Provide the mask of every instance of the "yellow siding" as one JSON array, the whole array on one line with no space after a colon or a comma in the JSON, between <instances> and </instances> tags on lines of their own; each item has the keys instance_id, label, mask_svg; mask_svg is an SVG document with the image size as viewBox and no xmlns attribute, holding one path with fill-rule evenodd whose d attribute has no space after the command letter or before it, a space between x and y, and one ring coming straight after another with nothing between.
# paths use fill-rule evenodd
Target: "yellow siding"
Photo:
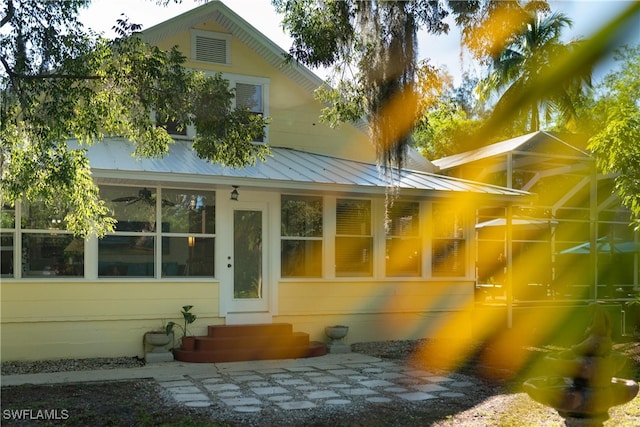
<instances>
[{"instance_id":1,"label":"yellow siding","mask_svg":"<svg viewBox=\"0 0 640 427\"><path fill-rule=\"evenodd\" d=\"M313 340L326 341L324 334L324 327L338 324L344 324L350 327L347 343L396 339L413 339L440 336L445 327L452 324L470 324L474 295L473 282L460 282L407 282L403 283L383 282L368 283L364 282L284 282L279 285L279 314L274 321L287 322L294 324L294 329L310 333ZM471 333L470 328L458 330L460 336Z\"/></svg>"},{"instance_id":2,"label":"yellow siding","mask_svg":"<svg viewBox=\"0 0 640 427\"><path fill-rule=\"evenodd\" d=\"M351 313L384 313L438 311L459 309L468 300L473 298L473 282L331 282L284 282L279 285L279 310L281 314L333 314L346 312Z\"/></svg>"},{"instance_id":3,"label":"yellow siding","mask_svg":"<svg viewBox=\"0 0 640 427\"><path fill-rule=\"evenodd\" d=\"M469 325L472 320L472 310L460 311L425 312L421 313L383 313L327 315L323 316L313 315L282 315L274 317L274 322L280 322L291 323L295 331L310 333L310 339L314 341L329 342L324 333L324 327L335 325L345 325L349 327L349 332L344 342L348 344L359 342L429 338L442 338L442 333L451 323ZM465 339L471 337L472 331L468 326L457 329L455 335L448 338Z\"/></svg>"},{"instance_id":4,"label":"yellow siding","mask_svg":"<svg viewBox=\"0 0 640 427\"><path fill-rule=\"evenodd\" d=\"M101 282L6 282L2 283L2 331L1 336L2 360L33 360L57 358L87 358L92 357L143 356L142 338L145 332L161 328L164 322L181 320L180 307L189 304L194 305L193 312L199 317L190 330L195 335L206 334L206 326L223 323L223 319L218 318L218 283L124 282Z\"/></svg>"}]
</instances>

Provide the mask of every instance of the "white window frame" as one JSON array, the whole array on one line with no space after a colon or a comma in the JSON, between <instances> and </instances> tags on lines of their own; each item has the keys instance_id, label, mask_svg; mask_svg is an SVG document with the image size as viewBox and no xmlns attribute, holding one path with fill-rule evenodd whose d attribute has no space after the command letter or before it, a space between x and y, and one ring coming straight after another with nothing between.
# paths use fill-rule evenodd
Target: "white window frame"
<instances>
[{"instance_id":1,"label":"white window frame","mask_svg":"<svg viewBox=\"0 0 640 427\"><path fill-rule=\"evenodd\" d=\"M222 73L222 77L229 82L229 88L236 88L237 83L241 83L253 85L261 86L262 90L262 114L264 118L269 117L269 96L270 78L252 76L229 73ZM266 126L263 141L254 141L259 144L266 144L269 140L269 126ZM236 106L236 98L234 97L232 105L234 109Z\"/></svg>"},{"instance_id":2,"label":"white window frame","mask_svg":"<svg viewBox=\"0 0 640 427\"><path fill-rule=\"evenodd\" d=\"M282 226L282 201L283 197L290 197L294 198L298 197L302 198L306 197L311 198L319 198L322 212L321 222L323 227L319 236L310 236L284 235L280 230L280 249L282 252L282 246L285 241L319 241L321 244L321 249L320 254L321 258L320 263L320 272L318 276L312 275L282 275L282 263L280 266L280 277L283 279L320 279L325 277L326 235L325 229L324 227L326 222L325 203L326 203L325 198L322 194L317 194L309 195L305 194L287 193L284 192L280 194L280 229Z\"/></svg>"}]
</instances>

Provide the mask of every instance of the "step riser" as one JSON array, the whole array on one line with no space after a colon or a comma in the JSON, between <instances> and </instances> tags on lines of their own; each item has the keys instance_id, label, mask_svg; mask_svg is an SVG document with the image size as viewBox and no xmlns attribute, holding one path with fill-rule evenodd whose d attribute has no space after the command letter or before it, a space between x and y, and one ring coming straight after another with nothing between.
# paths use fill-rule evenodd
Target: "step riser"
<instances>
[{"instance_id":1,"label":"step riser","mask_svg":"<svg viewBox=\"0 0 640 427\"><path fill-rule=\"evenodd\" d=\"M237 349L280 347L303 347L309 345L309 335L304 333L296 333L288 336L256 336L246 337L224 338L197 337L195 345L196 350L205 351L210 351L226 349L232 350Z\"/></svg>"},{"instance_id":2,"label":"step riser","mask_svg":"<svg viewBox=\"0 0 640 427\"><path fill-rule=\"evenodd\" d=\"M265 360L282 359L291 359L313 357L321 356L327 353L326 346L321 343L312 343L310 346L301 348L293 348L251 349L208 351L194 351L192 352L179 350L175 350L174 355L176 360L194 363L217 363L237 361Z\"/></svg>"},{"instance_id":3,"label":"step riser","mask_svg":"<svg viewBox=\"0 0 640 427\"><path fill-rule=\"evenodd\" d=\"M291 335L293 332L292 324L276 323L274 324L262 324L240 325L217 325L208 327L208 337L217 338L234 338L243 336L247 337L256 336L266 336Z\"/></svg>"}]
</instances>

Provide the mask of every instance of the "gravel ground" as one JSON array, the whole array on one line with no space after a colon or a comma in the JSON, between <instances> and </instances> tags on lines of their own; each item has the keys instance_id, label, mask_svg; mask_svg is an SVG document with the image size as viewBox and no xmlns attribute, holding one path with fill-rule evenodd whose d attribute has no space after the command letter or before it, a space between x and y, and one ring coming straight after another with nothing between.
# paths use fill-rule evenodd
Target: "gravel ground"
<instances>
[{"instance_id":1,"label":"gravel ground","mask_svg":"<svg viewBox=\"0 0 640 427\"><path fill-rule=\"evenodd\" d=\"M129 368L145 366L142 359L131 357L120 357L118 358L102 358L80 359L65 359L36 361L2 362L0 366L1 375L27 374L95 370L104 369Z\"/></svg>"},{"instance_id":2,"label":"gravel ground","mask_svg":"<svg viewBox=\"0 0 640 427\"><path fill-rule=\"evenodd\" d=\"M38 386L2 387L3 426L28 426L34 423L4 419L4 408L65 408L69 415L68 419L40 423L36 425L93 425L144 426L167 425L198 426L321 426L337 425L346 426L396 426L429 425L441 427L466 426L472 427L497 426L563 426L564 422L555 411L534 402L514 387L520 380L506 381L504 375L484 375L490 373L501 372L499 368L483 366L473 357L455 375L472 375L477 386L465 389L465 398L449 399L436 399L420 402L385 404L368 404L363 401L349 405L310 410L288 411L264 410L257 414L238 414L221 403L205 409L190 409L175 403L165 390L152 380L147 380ZM120 368L141 366L144 362L135 358L110 358L106 359L63 360L32 362L6 362L1 365L2 375L27 373ZM392 341L352 344L353 351L420 367L418 362L411 358L416 349L426 342L420 341ZM627 405L610 410L611 419L604 426L640 426L640 397ZM625 346L625 351L637 362L640 346L636 343Z\"/></svg>"}]
</instances>

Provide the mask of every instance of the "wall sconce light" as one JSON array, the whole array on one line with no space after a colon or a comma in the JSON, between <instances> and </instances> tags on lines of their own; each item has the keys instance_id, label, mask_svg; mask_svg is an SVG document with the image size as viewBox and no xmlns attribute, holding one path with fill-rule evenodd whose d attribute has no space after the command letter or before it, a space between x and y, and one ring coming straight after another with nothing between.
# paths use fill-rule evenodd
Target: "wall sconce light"
<instances>
[{"instance_id":1,"label":"wall sconce light","mask_svg":"<svg viewBox=\"0 0 640 427\"><path fill-rule=\"evenodd\" d=\"M237 190L238 186L237 185L233 185L233 190L231 191L231 195L230 199L235 201L239 200L238 199L239 194Z\"/></svg>"},{"instance_id":2,"label":"wall sconce light","mask_svg":"<svg viewBox=\"0 0 640 427\"><path fill-rule=\"evenodd\" d=\"M193 236L188 236L188 246L191 248L195 246L195 237Z\"/></svg>"}]
</instances>

